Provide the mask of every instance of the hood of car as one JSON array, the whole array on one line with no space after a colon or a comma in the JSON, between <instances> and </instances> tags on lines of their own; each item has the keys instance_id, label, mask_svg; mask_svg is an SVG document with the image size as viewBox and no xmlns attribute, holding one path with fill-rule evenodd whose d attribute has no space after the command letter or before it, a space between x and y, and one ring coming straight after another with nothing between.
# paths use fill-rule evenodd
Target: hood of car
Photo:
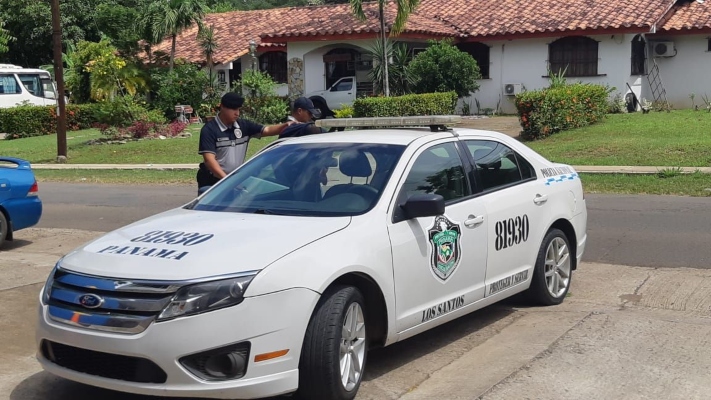
<instances>
[{"instance_id":1,"label":"hood of car","mask_svg":"<svg viewBox=\"0 0 711 400\"><path fill-rule=\"evenodd\" d=\"M152 280L187 280L262 269L278 259L298 249L344 228L350 223L351 217L306 217L199 211L176 209L145 219L104 235L66 255L60 262L63 269L90 275L117 278Z\"/></svg>"}]
</instances>

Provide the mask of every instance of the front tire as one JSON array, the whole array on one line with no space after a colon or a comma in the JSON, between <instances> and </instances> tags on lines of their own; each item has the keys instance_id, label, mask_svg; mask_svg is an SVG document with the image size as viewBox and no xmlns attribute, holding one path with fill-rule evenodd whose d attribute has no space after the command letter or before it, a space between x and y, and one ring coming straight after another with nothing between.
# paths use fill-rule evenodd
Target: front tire
<instances>
[{"instance_id":1,"label":"front tire","mask_svg":"<svg viewBox=\"0 0 711 400\"><path fill-rule=\"evenodd\" d=\"M572 276L572 261L569 242L565 233L558 229L551 229L546 235L540 247L535 267L531 285L528 290L528 294L531 301L537 304L549 306L561 304L566 296L570 287Z\"/></svg>"},{"instance_id":2,"label":"front tire","mask_svg":"<svg viewBox=\"0 0 711 400\"><path fill-rule=\"evenodd\" d=\"M365 302L363 296L357 288L350 286L339 286L327 291L319 302L307 328L299 366L299 385L298 394L300 398L312 400L350 400L355 397L362 379L366 364L368 341L366 330L366 317Z\"/></svg>"}]
</instances>

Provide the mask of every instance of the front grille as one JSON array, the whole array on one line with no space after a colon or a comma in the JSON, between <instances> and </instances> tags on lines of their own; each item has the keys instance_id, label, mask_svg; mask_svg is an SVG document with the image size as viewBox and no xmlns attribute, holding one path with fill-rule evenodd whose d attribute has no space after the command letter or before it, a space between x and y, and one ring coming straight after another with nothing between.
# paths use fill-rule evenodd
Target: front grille
<instances>
[{"instance_id":1,"label":"front grille","mask_svg":"<svg viewBox=\"0 0 711 400\"><path fill-rule=\"evenodd\" d=\"M170 302L175 293L183 284L172 282L146 281L132 281L90 276L57 269L50 283L48 306L49 317L55 321L80 327L117 333L136 334L144 331Z\"/></svg>"},{"instance_id":2,"label":"front grille","mask_svg":"<svg viewBox=\"0 0 711 400\"><path fill-rule=\"evenodd\" d=\"M59 366L83 373L113 379L142 383L153 383L158 384L166 382L167 375L158 365L147 359L100 352L79 348L45 340L43 340L41 346L42 355L48 360Z\"/></svg>"}]
</instances>

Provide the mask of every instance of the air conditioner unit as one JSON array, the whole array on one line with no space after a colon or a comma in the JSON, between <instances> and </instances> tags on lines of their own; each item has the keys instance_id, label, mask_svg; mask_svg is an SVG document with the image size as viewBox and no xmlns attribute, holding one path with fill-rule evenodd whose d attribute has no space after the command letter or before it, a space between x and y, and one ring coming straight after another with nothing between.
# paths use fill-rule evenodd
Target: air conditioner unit
<instances>
[{"instance_id":1,"label":"air conditioner unit","mask_svg":"<svg viewBox=\"0 0 711 400\"><path fill-rule=\"evenodd\" d=\"M518 83L508 83L504 84L504 94L507 96L514 96L522 92L522 84Z\"/></svg>"},{"instance_id":2,"label":"air conditioner unit","mask_svg":"<svg viewBox=\"0 0 711 400\"><path fill-rule=\"evenodd\" d=\"M673 42L669 41L659 42L652 43L652 48L654 57L671 57L676 55L676 50Z\"/></svg>"}]
</instances>

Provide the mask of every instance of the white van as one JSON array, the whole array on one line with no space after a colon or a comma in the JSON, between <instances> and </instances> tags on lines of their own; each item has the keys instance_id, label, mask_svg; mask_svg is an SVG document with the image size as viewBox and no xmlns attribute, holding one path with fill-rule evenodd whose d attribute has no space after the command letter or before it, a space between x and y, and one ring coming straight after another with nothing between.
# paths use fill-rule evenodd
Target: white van
<instances>
[{"instance_id":1,"label":"white van","mask_svg":"<svg viewBox=\"0 0 711 400\"><path fill-rule=\"evenodd\" d=\"M0 64L0 108L11 108L26 102L32 105L45 106L56 105L57 91L51 76L49 72L41 69L22 68L22 67L10 64Z\"/></svg>"}]
</instances>

